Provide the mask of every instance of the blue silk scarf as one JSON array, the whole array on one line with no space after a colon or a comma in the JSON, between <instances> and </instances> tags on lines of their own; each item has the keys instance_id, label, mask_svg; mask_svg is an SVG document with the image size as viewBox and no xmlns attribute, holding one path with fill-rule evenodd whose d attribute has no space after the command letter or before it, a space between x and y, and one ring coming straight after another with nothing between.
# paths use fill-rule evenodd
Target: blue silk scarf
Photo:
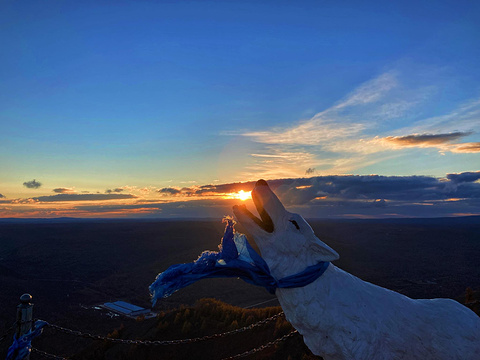
<instances>
[{"instance_id":1,"label":"blue silk scarf","mask_svg":"<svg viewBox=\"0 0 480 360\"><path fill-rule=\"evenodd\" d=\"M270 269L264 260L249 244L245 235L234 232L234 221L230 218L225 218L226 226L225 232L218 252L204 251L195 262L191 263L173 265L163 272L159 274L149 288L154 306L158 299L167 297L182 288L202 279L221 277L232 277L239 278L251 284L265 287L270 293L274 294L277 288L290 288L306 286L321 276L328 267L329 262L320 262L306 268L302 272L277 280L270 273Z\"/></svg>"}]
</instances>

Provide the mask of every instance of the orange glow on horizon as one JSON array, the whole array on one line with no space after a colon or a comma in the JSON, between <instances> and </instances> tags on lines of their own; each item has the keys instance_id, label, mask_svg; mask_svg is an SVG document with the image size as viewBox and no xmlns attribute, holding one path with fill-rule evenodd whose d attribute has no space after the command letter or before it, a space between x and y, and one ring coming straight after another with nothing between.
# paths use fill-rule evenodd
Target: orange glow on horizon
<instances>
[{"instance_id":1,"label":"orange glow on horizon","mask_svg":"<svg viewBox=\"0 0 480 360\"><path fill-rule=\"evenodd\" d=\"M249 192L245 192L242 190L241 189L238 193L238 196L240 200L244 201L251 198L251 191Z\"/></svg>"},{"instance_id":2,"label":"orange glow on horizon","mask_svg":"<svg viewBox=\"0 0 480 360\"><path fill-rule=\"evenodd\" d=\"M246 192L243 190L241 190L236 193L233 193L227 194L226 199L238 199L244 201L245 201L251 198L251 190L250 192Z\"/></svg>"}]
</instances>

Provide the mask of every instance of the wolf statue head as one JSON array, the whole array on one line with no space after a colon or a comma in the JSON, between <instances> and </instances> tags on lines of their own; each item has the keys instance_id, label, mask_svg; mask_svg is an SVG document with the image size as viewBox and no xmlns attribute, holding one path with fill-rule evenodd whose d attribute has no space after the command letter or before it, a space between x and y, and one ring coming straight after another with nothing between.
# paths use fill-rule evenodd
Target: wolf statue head
<instances>
[{"instance_id":1,"label":"wolf statue head","mask_svg":"<svg viewBox=\"0 0 480 360\"><path fill-rule=\"evenodd\" d=\"M245 205L234 206L233 211L238 221L253 238L257 244L264 259L270 268L272 275L278 279L292 274L302 270L306 267L322 261L332 261L339 258L338 253L316 237L309 224L300 215L288 212L275 194L264 180L258 180L252 192L252 198L260 217L259 219L247 209Z\"/></svg>"},{"instance_id":2,"label":"wolf statue head","mask_svg":"<svg viewBox=\"0 0 480 360\"><path fill-rule=\"evenodd\" d=\"M322 275L308 285L290 288L277 288L275 293L287 318L303 337L306 344L314 354L322 356L326 360L366 359L371 360L398 359L421 360L480 359L480 320L476 314L456 301L448 299L412 299L401 294L364 281L331 264ZM287 211L265 181L259 179L251 194L260 218L255 217L245 206L234 206L234 213L239 222L254 239L272 275L276 280L296 274L308 267L323 262L328 264L339 257L335 251L315 236L312 229L301 216Z\"/></svg>"}]
</instances>

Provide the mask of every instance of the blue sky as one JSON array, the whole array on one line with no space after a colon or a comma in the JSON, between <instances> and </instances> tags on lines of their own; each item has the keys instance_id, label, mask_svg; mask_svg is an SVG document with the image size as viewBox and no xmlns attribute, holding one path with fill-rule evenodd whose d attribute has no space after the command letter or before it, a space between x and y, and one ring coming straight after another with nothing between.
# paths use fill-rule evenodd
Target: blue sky
<instances>
[{"instance_id":1,"label":"blue sky","mask_svg":"<svg viewBox=\"0 0 480 360\"><path fill-rule=\"evenodd\" d=\"M0 66L0 186L2 216L20 216L36 209L32 216L55 216L55 207L75 209L68 199L44 204L45 196L56 196L63 190L70 196L103 193L108 190L123 189L108 193L119 208L140 201L178 201L157 190L268 179L339 175L429 176L440 180L453 173L478 172L480 163L480 27L478 23L480 5L475 2L435 2L401 1L389 2L267 1L177 2L155 1L4 1L0 6L0 40L3 48ZM98 199L88 206L105 206L105 196ZM35 178L42 186L24 186ZM136 198L113 197L128 194Z\"/></svg>"}]
</instances>

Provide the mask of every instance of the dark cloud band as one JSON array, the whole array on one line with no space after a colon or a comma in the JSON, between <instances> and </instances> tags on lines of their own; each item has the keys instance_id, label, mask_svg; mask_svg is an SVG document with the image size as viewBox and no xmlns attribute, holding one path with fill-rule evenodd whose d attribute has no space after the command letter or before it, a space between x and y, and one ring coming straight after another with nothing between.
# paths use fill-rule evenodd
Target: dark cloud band
<instances>
[{"instance_id":1,"label":"dark cloud band","mask_svg":"<svg viewBox=\"0 0 480 360\"><path fill-rule=\"evenodd\" d=\"M131 199L138 198L134 195L128 194L59 194L55 195L35 197L31 199L42 202L49 202L72 201L93 201L112 200L127 199Z\"/></svg>"},{"instance_id":2,"label":"dark cloud band","mask_svg":"<svg viewBox=\"0 0 480 360\"><path fill-rule=\"evenodd\" d=\"M476 171L478 172L471 172L457 173L447 174L447 178L453 182L457 183L470 182L474 182L480 179L480 171Z\"/></svg>"},{"instance_id":3,"label":"dark cloud band","mask_svg":"<svg viewBox=\"0 0 480 360\"><path fill-rule=\"evenodd\" d=\"M335 217L405 217L427 217L452 216L480 214L480 171L447 174L445 178L439 178L428 176L339 175L267 180L269 184L289 210L298 212L305 216L314 218ZM241 201L231 196L241 190L247 192L253 189L255 182L214 184L181 188L165 188L158 190L159 194L174 196L178 201L154 199L144 200L130 194L76 194L60 193L56 195L35 197L30 199L0 200L0 203L25 206L25 211L30 211L39 202L49 203L75 201L91 202L76 204L69 216L74 216L77 211L80 217L98 213L104 216L142 216L180 218L216 218L231 213L231 207ZM97 201L137 199L137 201L129 201L105 204ZM57 205L52 204L50 211L55 211ZM46 204L41 211L46 211Z\"/></svg>"}]
</instances>

